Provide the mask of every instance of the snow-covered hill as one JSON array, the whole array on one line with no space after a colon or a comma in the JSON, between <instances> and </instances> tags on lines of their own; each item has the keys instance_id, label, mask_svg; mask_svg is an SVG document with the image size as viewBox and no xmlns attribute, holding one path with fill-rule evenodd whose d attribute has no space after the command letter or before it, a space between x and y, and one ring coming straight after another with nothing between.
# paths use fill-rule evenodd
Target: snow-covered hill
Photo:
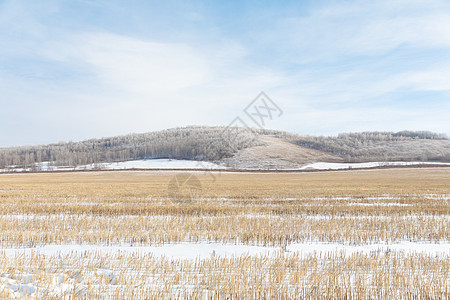
<instances>
[{"instance_id":1,"label":"snow-covered hill","mask_svg":"<svg viewBox=\"0 0 450 300\"><path fill-rule=\"evenodd\" d=\"M0 170L5 171L91 170L100 169L108 170L121 169L216 169L263 170L320 170L412 165L450 163L450 139L445 136L429 132L372 132L350 133L327 137L302 135L274 130L200 126L196 127L176 128L161 131L73 142L43 145L4 148L0 149Z\"/></svg>"}]
</instances>

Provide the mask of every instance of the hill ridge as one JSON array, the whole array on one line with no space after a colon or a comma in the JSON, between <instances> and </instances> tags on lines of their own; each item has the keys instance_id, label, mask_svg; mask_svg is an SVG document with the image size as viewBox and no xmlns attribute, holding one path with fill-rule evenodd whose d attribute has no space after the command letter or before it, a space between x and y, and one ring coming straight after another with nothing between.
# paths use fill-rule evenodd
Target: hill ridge
<instances>
[{"instance_id":1,"label":"hill ridge","mask_svg":"<svg viewBox=\"0 0 450 300\"><path fill-rule=\"evenodd\" d=\"M77 142L58 143L43 145L0 148L0 169L9 168L34 168L44 161L54 166L65 166L76 167L82 165L128 161L131 160L168 158L214 162L237 168L254 167L258 166L284 169L298 167L308 163L320 162L360 162L383 161L431 161L446 162L450 161L450 141L446 136L427 131L373 132L343 133L336 136L311 136L277 130L218 126L187 126L151 132L93 139Z\"/></svg>"}]
</instances>

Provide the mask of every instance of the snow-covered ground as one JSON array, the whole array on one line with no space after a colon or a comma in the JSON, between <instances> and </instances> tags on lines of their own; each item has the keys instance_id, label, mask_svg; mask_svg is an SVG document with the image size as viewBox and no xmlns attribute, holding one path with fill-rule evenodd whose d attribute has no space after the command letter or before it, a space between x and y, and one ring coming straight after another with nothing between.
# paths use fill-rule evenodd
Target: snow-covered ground
<instances>
[{"instance_id":1,"label":"snow-covered ground","mask_svg":"<svg viewBox=\"0 0 450 300\"><path fill-rule=\"evenodd\" d=\"M164 257L172 259L185 259L208 258L212 256L223 257L249 256L266 255L274 254L283 249L279 247L246 245L242 244L230 244L201 242L202 243L191 243L169 244L158 246L136 246L126 245L116 246L94 245L63 244L61 245L48 245L31 248L4 248L0 249L0 253L4 253L8 256L29 255L32 253L48 256L63 256L72 253L78 253L81 255L88 252L94 252L100 254L113 254L117 253L130 254L151 255L155 257ZM355 253L369 254L372 252L379 252L394 251L410 253L420 253L430 255L450 255L450 243L441 243L419 242L402 241L398 243L378 243L362 245L348 245L337 243L314 242L298 243L294 243L287 245L285 249L288 253L297 254L301 256L317 253L325 254L334 253L342 253L346 255L351 255Z\"/></svg>"},{"instance_id":2,"label":"snow-covered ground","mask_svg":"<svg viewBox=\"0 0 450 300\"><path fill-rule=\"evenodd\" d=\"M160 169L192 169L223 170L228 169L226 166L209 162L202 161L167 159L148 159L144 160L136 160L111 163L105 163L82 165L75 167L53 166L47 162L37 164L34 170L39 171L45 171L100 170L116 170L139 169L145 170ZM439 165L446 165L450 166L450 163L432 162L378 162L356 163L339 163L317 162L295 169L289 169L293 171L298 170L336 170L351 169L374 168L378 167L401 166ZM13 166L5 169L0 169L0 172L27 172L32 171L31 167L26 169ZM251 168L250 170L264 170L257 168Z\"/></svg>"},{"instance_id":3,"label":"snow-covered ground","mask_svg":"<svg viewBox=\"0 0 450 300\"><path fill-rule=\"evenodd\" d=\"M80 166L75 169L79 170L99 168L109 170L134 169L227 169L227 167L225 166L209 162L201 161L166 159L150 159L148 160L139 160L111 163L105 163L94 165L93 164L84 166ZM370 168L390 166L403 166L426 165L450 165L450 163L430 162L379 162L357 163L334 163L316 162L318 163L309 164L299 169L301 170L312 169L318 170L337 169L366 168Z\"/></svg>"},{"instance_id":4,"label":"snow-covered ground","mask_svg":"<svg viewBox=\"0 0 450 300\"><path fill-rule=\"evenodd\" d=\"M332 274L338 284L343 286L342 280L348 280L349 288L356 289L357 280L364 277L368 289L378 284L370 278L392 278L398 276L422 283L428 276L442 288L450 281L438 266L450 257L450 244L439 244L404 242L396 244L375 244L363 246L348 246L332 243L309 243L288 245L283 253L282 248L223 244L216 243L210 244L205 242L197 244L179 244L154 247L57 245L34 248L1 250L0 255L6 254L3 258L20 261L17 270L13 267L6 268L0 274L0 296L9 299L116 299L118 295L126 294L128 299L147 299L149 291L157 291L163 289L158 298L193 298L179 293L190 293L199 285L203 284L199 299L212 299L209 293L214 287L206 286L204 282L211 280L221 280L223 271L225 280L236 275L231 273L243 272L243 282L256 275L259 283L275 284L275 275L282 275L282 282L297 279L293 284L310 288L313 283L309 279L315 274ZM310 260L312 264L309 268L294 268L302 264L296 263L296 257ZM248 266L248 274L239 269L229 269L238 264ZM436 261L432 274L428 264L421 268L418 262L426 264L431 261ZM351 260L349 265L345 260L354 257L358 259L358 255L366 255L363 260ZM448 290L443 289L437 293L442 296L437 298L444 298ZM279 260L295 258L284 266ZM373 260L373 263L364 264L365 259ZM336 269L329 268L330 264L337 265ZM45 266L46 263L53 263L52 267ZM25 264L34 264L32 269ZM398 289L397 285L387 287ZM329 259L337 259L332 264ZM303 276L298 280L295 276Z\"/></svg>"},{"instance_id":5,"label":"snow-covered ground","mask_svg":"<svg viewBox=\"0 0 450 300\"><path fill-rule=\"evenodd\" d=\"M223 169L224 167L220 165L208 162L202 161L183 160L167 159L151 159L147 160L138 160L121 162L113 163L106 163L94 165L80 166L76 168L78 170L100 168L100 169L111 170L136 169Z\"/></svg>"},{"instance_id":6,"label":"snow-covered ground","mask_svg":"<svg viewBox=\"0 0 450 300\"><path fill-rule=\"evenodd\" d=\"M320 162L309 164L300 168L300 170L332 170L347 169L370 168L382 167L393 166L403 166L436 165L450 165L450 163L430 162L377 162L355 163L336 163Z\"/></svg>"},{"instance_id":7,"label":"snow-covered ground","mask_svg":"<svg viewBox=\"0 0 450 300\"><path fill-rule=\"evenodd\" d=\"M35 170L40 171L60 171L83 170L114 170L137 169L224 169L225 167L211 162L187 160L165 159L149 159L145 160L136 160L120 162L110 163L91 164L74 167L53 166L47 162L37 164ZM25 169L12 167L7 169L0 169L0 172L17 172L32 171L31 168Z\"/></svg>"}]
</instances>

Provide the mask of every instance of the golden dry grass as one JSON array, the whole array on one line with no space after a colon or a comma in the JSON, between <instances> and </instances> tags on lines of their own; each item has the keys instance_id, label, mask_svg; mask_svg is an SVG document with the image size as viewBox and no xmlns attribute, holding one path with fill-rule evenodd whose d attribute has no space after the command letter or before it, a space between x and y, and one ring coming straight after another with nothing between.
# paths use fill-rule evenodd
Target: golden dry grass
<instances>
[{"instance_id":1,"label":"golden dry grass","mask_svg":"<svg viewBox=\"0 0 450 300\"><path fill-rule=\"evenodd\" d=\"M295 255L287 255L280 253L274 256L215 258L188 260L176 260L136 255L107 255L93 254L81 256L72 254L49 258L38 254L27 257L22 256L11 258L0 256L0 261L3 261L0 283L7 281L14 283L24 282L24 274L31 274L33 285L39 287L35 298L48 299L61 299L60 289L65 289L67 293L66 299L80 298L87 299L259 299L446 299L450 296L449 277L449 262L450 256L432 257L426 255L385 252L368 255L358 254L347 256L338 253L321 256L316 254L301 258ZM114 276L108 277L97 271L106 267ZM0 288L2 299L8 298L10 294ZM54 283L56 276L62 277L59 284Z\"/></svg>"},{"instance_id":2,"label":"golden dry grass","mask_svg":"<svg viewBox=\"0 0 450 300\"><path fill-rule=\"evenodd\" d=\"M209 242L280 246L309 241L334 242L351 245L361 245L379 242L388 243L404 241L449 243L450 237L450 168L418 168L411 169L367 170L336 172L298 173L229 173L215 174L216 180L209 174L194 172L203 187L193 199L182 198L184 204L168 196L168 184L176 172L104 172L0 175L0 248L40 246L49 244L154 245L184 242ZM34 274L33 284L41 287L43 298L55 297L48 283L59 272L71 284L83 281L82 290L73 289L66 295L107 295L116 299L175 298L241 299L270 298L354 298L358 299L415 298L445 298L449 296L449 255L433 257L425 254L389 253L357 254L350 257L336 253L327 258L317 254L303 258L293 253L280 252L276 257L260 257L210 258L196 261L99 254L71 255L64 257L47 257L40 255L11 257L0 253L0 279L20 282L20 274ZM109 267L117 276L117 283L105 282L103 276L94 275L96 268ZM4 291L3 297L11 296Z\"/></svg>"},{"instance_id":3,"label":"golden dry grass","mask_svg":"<svg viewBox=\"0 0 450 300\"><path fill-rule=\"evenodd\" d=\"M268 174L223 173L215 182L208 174L196 173L203 187L198 197L180 205L168 197L167 186L175 172L110 172L86 173L1 175L0 183L0 246L32 246L51 243L94 243L115 244L123 242L130 243L153 244L203 240L268 245L275 245L312 240L357 244L380 240L387 241L407 240L448 241L450 237L450 174L449 169L398 169L390 170L310 173Z\"/></svg>"}]
</instances>

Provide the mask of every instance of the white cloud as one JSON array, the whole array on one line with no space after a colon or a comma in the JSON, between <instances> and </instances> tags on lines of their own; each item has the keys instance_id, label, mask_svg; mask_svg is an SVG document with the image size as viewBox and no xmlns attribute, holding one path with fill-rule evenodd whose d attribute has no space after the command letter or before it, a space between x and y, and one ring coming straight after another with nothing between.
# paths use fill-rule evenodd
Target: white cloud
<instances>
[{"instance_id":1,"label":"white cloud","mask_svg":"<svg viewBox=\"0 0 450 300\"><path fill-rule=\"evenodd\" d=\"M130 38L107 34L96 34L87 37L87 42L80 47L84 60L97 68L99 75L103 81L117 87L121 87L125 90L143 93L153 91L176 90L204 83L208 76L209 70L204 59L187 46L183 45L145 42Z\"/></svg>"},{"instance_id":2,"label":"white cloud","mask_svg":"<svg viewBox=\"0 0 450 300\"><path fill-rule=\"evenodd\" d=\"M450 50L450 3L446 1L405 1L352 1L338 2L313 10L310 15L280 20L270 36L264 38L267 46L273 45L286 65L293 69L285 82L285 90L300 102L308 107L320 107L325 111L338 109L338 104L346 107L351 106L376 105L383 97L385 105L395 105L395 98L391 95L424 91L445 92L449 91L450 63L449 55L438 54ZM441 119L441 127L445 127L445 122ZM410 99L416 103L419 99Z\"/></svg>"},{"instance_id":3,"label":"white cloud","mask_svg":"<svg viewBox=\"0 0 450 300\"><path fill-rule=\"evenodd\" d=\"M58 78L54 81L31 78L8 78L8 84L16 88L8 92L12 99L22 99L14 105L10 105L13 111L23 105L25 113L33 123L37 121L40 133L34 136L46 141L55 141L41 138L50 132L56 141L64 140L64 133L69 134L71 139L77 140L85 138L147 131L194 124L226 125L234 119L261 90L269 90L285 81L280 74L269 69L263 68L245 63L246 48L237 42L225 39L221 45L206 45L200 49L187 44L159 42L110 33L89 32L68 35L61 39L46 41L33 55L39 56L49 64L56 63L61 64L68 74L68 78ZM53 129L54 124L59 124L57 130ZM36 116L33 111L40 112ZM26 132L19 135L26 136Z\"/></svg>"},{"instance_id":4,"label":"white cloud","mask_svg":"<svg viewBox=\"0 0 450 300\"><path fill-rule=\"evenodd\" d=\"M429 48L436 47L450 48L450 3L441 1L355 1L350 3L346 1L337 3L315 11L309 16L297 18L289 18L282 21L276 30L277 34L281 30L286 33L280 39L290 38L288 44L295 45L295 49L299 55L298 62L308 62L320 60L333 61L342 56L351 56L355 55L370 56L384 54L400 46Z\"/></svg>"},{"instance_id":5,"label":"white cloud","mask_svg":"<svg viewBox=\"0 0 450 300\"><path fill-rule=\"evenodd\" d=\"M23 4L9 1L7 6L0 5L0 33L6 46L0 50L0 89L2 93L2 127L23 123L15 131L22 141L53 141L140 132L193 124L226 125L237 116L242 116L242 110L263 89L285 112L281 120L270 123L271 127L309 133L331 133L356 130L387 130L420 128L447 131L450 124L443 112L446 105L437 102L425 112L417 108L418 99L413 99L413 108L402 111L396 102L408 102L403 95L421 91L443 93L450 90L450 56L434 57L440 51L446 52L450 46L450 3L443 1L353 1L337 2L315 10L308 16L283 19L284 15L273 12L273 31L267 32L268 26L252 32L251 40L223 24L226 35L213 23L214 39L196 28L179 39L158 33L159 38L121 28L121 35L109 27L83 26L75 30L78 20L72 19L73 27L56 29L43 22L48 13L46 9L40 9L37 15ZM58 5L48 5L48 10L58 10ZM17 35L6 31L11 25ZM205 14L204 23L214 18ZM195 20L202 16L192 15Z\"/></svg>"},{"instance_id":6,"label":"white cloud","mask_svg":"<svg viewBox=\"0 0 450 300\"><path fill-rule=\"evenodd\" d=\"M65 41L50 44L45 51L49 58L68 61L73 60L90 65L92 70L102 84L128 92L144 94L153 92L172 91L202 84L207 80L210 72L207 62L201 55L187 45L166 43L151 42L110 33L88 33L72 37Z\"/></svg>"},{"instance_id":7,"label":"white cloud","mask_svg":"<svg viewBox=\"0 0 450 300\"><path fill-rule=\"evenodd\" d=\"M450 91L450 64L448 62L439 68L421 71L409 73L402 74L400 75L401 79L411 90L432 91Z\"/></svg>"}]
</instances>

